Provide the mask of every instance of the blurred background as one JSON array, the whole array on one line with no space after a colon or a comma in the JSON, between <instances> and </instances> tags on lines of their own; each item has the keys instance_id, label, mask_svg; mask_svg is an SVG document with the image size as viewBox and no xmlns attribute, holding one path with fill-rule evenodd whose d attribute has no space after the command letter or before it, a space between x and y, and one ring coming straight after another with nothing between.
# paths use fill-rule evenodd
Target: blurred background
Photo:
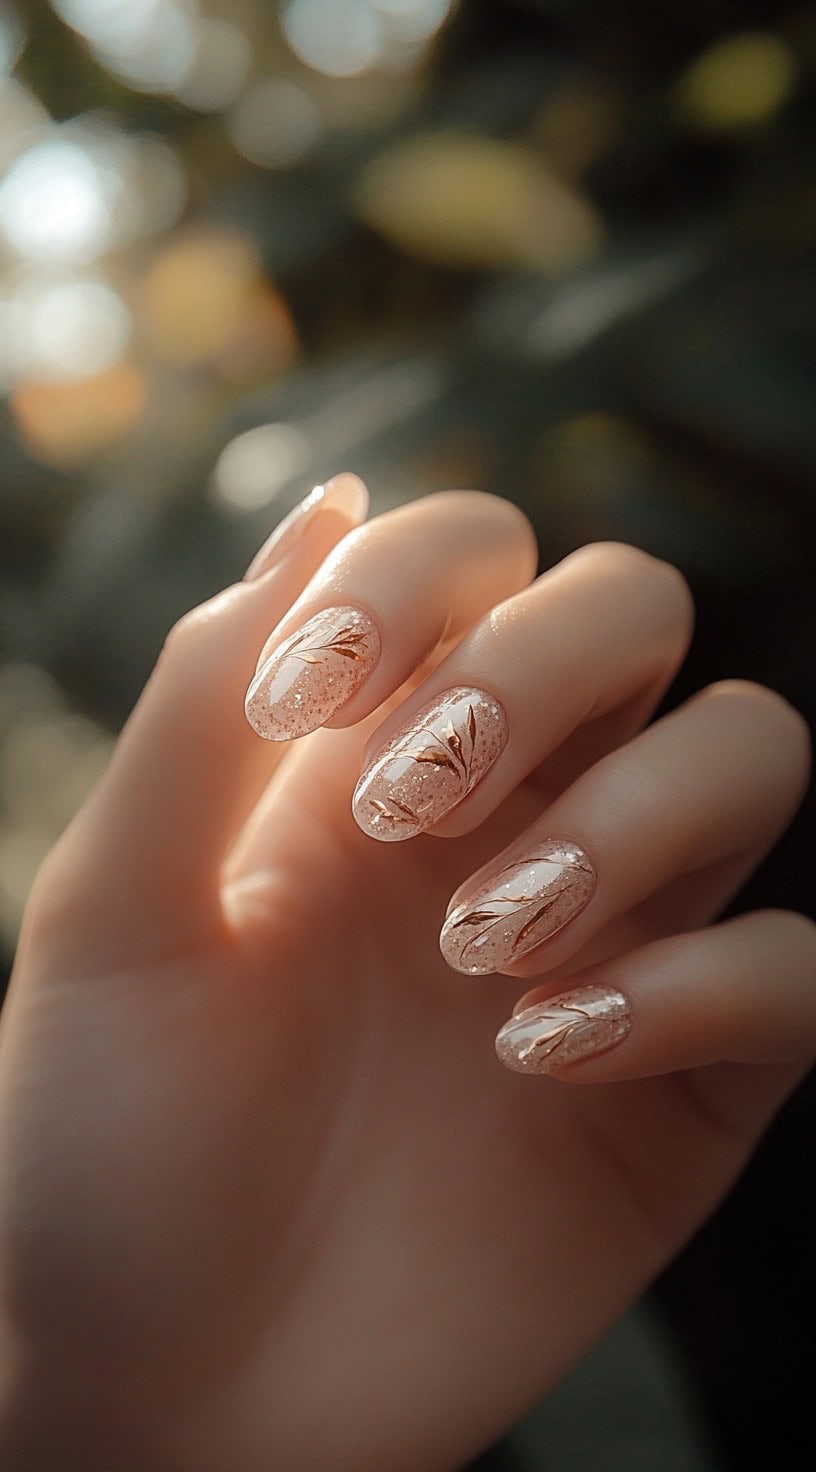
<instances>
[{"instance_id":1,"label":"blurred background","mask_svg":"<svg viewBox=\"0 0 816 1472\"><path fill-rule=\"evenodd\" d=\"M370 482L375 510L450 485L480 485L516 500L534 520L545 566L588 538L625 538L677 563L691 580L701 615L695 647L671 703L707 680L734 674L773 683L812 718L816 430L816 5L768 0L285 0L0 0L0 947L7 971L27 890L39 862L94 780L174 617L242 571L261 539L311 485L346 467ZM578 1472L712 1472L816 1467L812 1398L816 1280L809 1181L816 1110L812 1086L792 1100L736 1191L649 1297L546 1405L478 1465ZM813 907L812 805L739 902Z\"/></svg>"}]
</instances>

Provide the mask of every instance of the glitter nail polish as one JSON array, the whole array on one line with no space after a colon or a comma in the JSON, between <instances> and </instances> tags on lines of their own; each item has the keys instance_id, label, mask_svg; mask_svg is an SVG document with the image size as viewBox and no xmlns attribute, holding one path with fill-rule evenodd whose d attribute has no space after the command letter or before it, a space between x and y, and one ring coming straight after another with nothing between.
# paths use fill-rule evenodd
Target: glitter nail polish
<instances>
[{"instance_id":1,"label":"glitter nail polish","mask_svg":"<svg viewBox=\"0 0 816 1472\"><path fill-rule=\"evenodd\" d=\"M375 667L380 653L381 641L376 625L367 613L352 607L332 607L320 611L270 653L249 686L245 706L247 719L259 735L268 740L287 740L305 735L323 725L346 703Z\"/></svg>"},{"instance_id":2,"label":"glitter nail polish","mask_svg":"<svg viewBox=\"0 0 816 1472\"><path fill-rule=\"evenodd\" d=\"M498 700L478 689L462 687L447 691L418 713L411 723L397 733L364 772L353 795L353 813L358 824L366 834L383 841L397 841L410 838L434 825L468 795L501 754L508 737L507 718Z\"/></svg>"},{"instance_id":3,"label":"glitter nail polish","mask_svg":"<svg viewBox=\"0 0 816 1472\"><path fill-rule=\"evenodd\" d=\"M443 956L454 969L470 974L485 974L502 969L558 933L588 905L596 886L595 869L586 853L575 842L551 840L539 843L486 880L448 915L439 937Z\"/></svg>"},{"instance_id":4,"label":"glitter nail polish","mask_svg":"<svg viewBox=\"0 0 816 1472\"><path fill-rule=\"evenodd\" d=\"M627 998L613 987L587 986L565 992L524 1010L509 1020L500 1030L496 1039L496 1051L500 1061L513 1071L545 1074L559 1071L562 1067L605 1051L622 1041L632 1027L631 1011Z\"/></svg>"}]
</instances>

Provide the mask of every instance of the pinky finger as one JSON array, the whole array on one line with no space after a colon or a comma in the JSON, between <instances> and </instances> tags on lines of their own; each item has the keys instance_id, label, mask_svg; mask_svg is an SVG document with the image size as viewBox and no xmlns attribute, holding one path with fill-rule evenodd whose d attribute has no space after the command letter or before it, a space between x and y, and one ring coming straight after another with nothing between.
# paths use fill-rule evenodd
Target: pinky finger
<instances>
[{"instance_id":1,"label":"pinky finger","mask_svg":"<svg viewBox=\"0 0 816 1472\"><path fill-rule=\"evenodd\" d=\"M714 1064L805 1065L816 1053L816 926L802 915L781 911L756 912L701 931L661 940L571 977L568 990L556 991L552 982L527 993L495 1039L499 1060L514 1071L551 1074L572 1082L598 1084L646 1077Z\"/></svg>"}]
</instances>

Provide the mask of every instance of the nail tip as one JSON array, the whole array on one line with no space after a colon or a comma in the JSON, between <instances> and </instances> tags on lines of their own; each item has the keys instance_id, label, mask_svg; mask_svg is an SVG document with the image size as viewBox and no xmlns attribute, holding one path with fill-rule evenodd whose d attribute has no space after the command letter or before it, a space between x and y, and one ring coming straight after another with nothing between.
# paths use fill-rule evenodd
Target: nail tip
<instances>
[{"instance_id":1,"label":"nail tip","mask_svg":"<svg viewBox=\"0 0 816 1472\"><path fill-rule=\"evenodd\" d=\"M349 471L342 471L331 477L323 486L323 504L328 505L342 513L356 526L365 519L369 508L370 498L366 484L356 473Z\"/></svg>"},{"instance_id":2,"label":"nail tip","mask_svg":"<svg viewBox=\"0 0 816 1472\"><path fill-rule=\"evenodd\" d=\"M395 830L388 831L377 828L369 817L361 811L360 805L352 801L352 815L357 826L366 837L381 843L391 843L404 841L415 836L415 833Z\"/></svg>"},{"instance_id":3,"label":"nail tip","mask_svg":"<svg viewBox=\"0 0 816 1472\"><path fill-rule=\"evenodd\" d=\"M483 976L493 974L496 968L492 965L484 966L477 962L469 965L464 963L462 959L462 948L458 941L453 934L453 927L456 923L458 912L454 912L443 925L439 935L439 948L443 958L448 966L458 974L465 976Z\"/></svg>"},{"instance_id":4,"label":"nail tip","mask_svg":"<svg viewBox=\"0 0 816 1472\"><path fill-rule=\"evenodd\" d=\"M298 544L316 514L325 509L337 510L353 527L364 521L369 509L369 494L364 482L352 472L341 472L323 484L315 486L274 528L250 563L242 579L247 582L255 581L278 566Z\"/></svg>"}]
</instances>

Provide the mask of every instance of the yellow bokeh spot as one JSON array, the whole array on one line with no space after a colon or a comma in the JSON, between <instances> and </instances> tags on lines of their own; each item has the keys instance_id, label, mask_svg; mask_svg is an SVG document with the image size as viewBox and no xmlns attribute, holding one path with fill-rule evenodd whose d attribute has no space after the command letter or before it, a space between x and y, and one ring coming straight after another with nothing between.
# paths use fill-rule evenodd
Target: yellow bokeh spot
<instances>
[{"instance_id":1,"label":"yellow bokeh spot","mask_svg":"<svg viewBox=\"0 0 816 1472\"><path fill-rule=\"evenodd\" d=\"M67 469L83 464L111 445L141 418L147 402L147 387L142 374L134 365L121 363L101 374L72 382L56 383L30 379L21 381L11 396L11 407L22 441L33 457L45 464Z\"/></svg>"},{"instance_id":2,"label":"yellow bokeh spot","mask_svg":"<svg viewBox=\"0 0 816 1472\"><path fill-rule=\"evenodd\" d=\"M541 166L530 151L521 145L451 131L411 138L386 148L364 171L356 191L357 212L366 223L398 247L431 263L464 268L497 268L510 265L537 266L544 271L561 272L595 251L603 234L597 214L586 199Z\"/></svg>"},{"instance_id":3,"label":"yellow bokeh spot","mask_svg":"<svg viewBox=\"0 0 816 1472\"><path fill-rule=\"evenodd\" d=\"M248 383L283 372L297 357L299 346L295 325L287 303L279 291L272 284L261 280L256 283L247 300L247 309L227 345L216 357L217 366L225 378L236 383Z\"/></svg>"},{"instance_id":4,"label":"yellow bokeh spot","mask_svg":"<svg viewBox=\"0 0 816 1472\"><path fill-rule=\"evenodd\" d=\"M255 243L239 235L212 231L187 235L166 245L153 260L142 285L142 322L152 350L162 359L182 367L215 358L229 348L239 335L252 309L252 301L262 272Z\"/></svg>"},{"instance_id":5,"label":"yellow bokeh spot","mask_svg":"<svg viewBox=\"0 0 816 1472\"><path fill-rule=\"evenodd\" d=\"M702 131L730 132L754 126L772 117L790 96L796 79L796 61L791 48L779 38L769 34L757 32L733 35L711 47L699 57L679 79L676 90L677 105L682 117Z\"/></svg>"}]
</instances>

